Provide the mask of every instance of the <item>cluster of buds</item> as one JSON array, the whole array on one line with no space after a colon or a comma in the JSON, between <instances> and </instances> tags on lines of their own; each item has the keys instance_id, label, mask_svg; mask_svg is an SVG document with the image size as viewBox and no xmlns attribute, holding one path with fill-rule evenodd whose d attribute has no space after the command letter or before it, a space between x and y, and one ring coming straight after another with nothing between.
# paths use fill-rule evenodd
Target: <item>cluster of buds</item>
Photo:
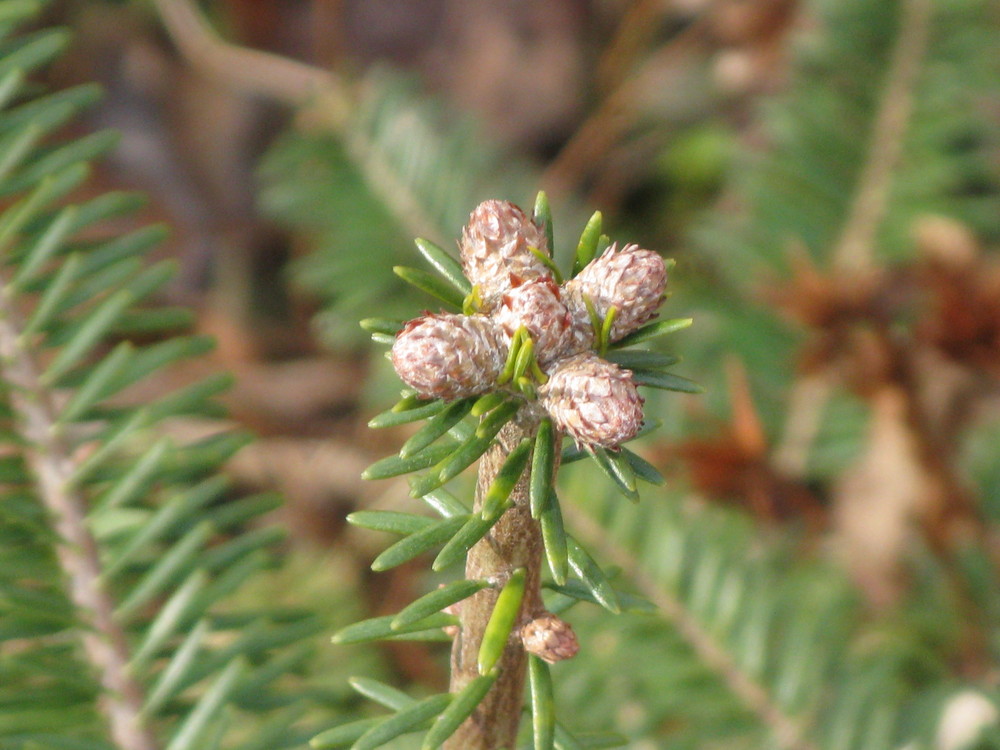
<instances>
[{"instance_id":1,"label":"cluster of buds","mask_svg":"<svg viewBox=\"0 0 1000 750\"><path fill-rule=\"evenodd\" d=\"M662 257L635 245L610 246L569 281L560 286L544 231L512 203L494 200L482 203L473 212L460 240L461 267L473 286L474 308L469 315L429 314L408 323L397 336L390 356L400 378L423 397L454 400L505 388L520 390L551 417L555 426L582 446L614 448L635 436L642 424L642 400L630 372L600 357L608 343L619 340L655 316L663 298L667 271Z\"/></svg>"}]
</instances>

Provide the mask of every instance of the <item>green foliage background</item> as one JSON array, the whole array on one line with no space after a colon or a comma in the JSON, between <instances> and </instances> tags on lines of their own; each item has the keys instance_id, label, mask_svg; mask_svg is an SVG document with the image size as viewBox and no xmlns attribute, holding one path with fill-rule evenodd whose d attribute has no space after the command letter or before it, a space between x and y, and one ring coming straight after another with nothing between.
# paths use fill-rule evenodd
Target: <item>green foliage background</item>
<instances>
[{"instance_id":1,"label":"green foliage background","mask_svg":"<svg viewBox=\"0 0 1000 750\"><path fill-rule=\"evenodd\" d=\"M41 6L27 0L0 1L0 160L1 319L19 348L2 362L0 541L0 750L116 748L102 710L100 677L80 645L92 615L78 606L55 551L61 546L39 482L38 455L56 455L70 466L72 493L83 509L152 737L165 749L301 747L320 730L375 712L347 687L347 676L365 673L424 696L442 686L406 683L382 650L330 645L328 635L366 613L349 550L305 551L261 519L279 503L270 495L244 495L220 472L245 438L218 430L192 442L173 439L169 427L184 418L216 419L226 379L216 375L146 404L130 394L135 383L212 346L206 338L186 335L188 313L152 304L173 270L142 259L162 237L158 227L119 236L99 226L138 207L137 197L119 192L76 201L89 162L115 146L109 134L66 137L59 128L98 97L92 86L48 93L31 78L68 43L61 30L33 30ZM639 505L626 504L589 465L567 466L559 481L569 526L616 577L615 585L656 605L615 618L600 610L569 610L583 646L580 657L554 667L560 720L602 748L600 732L619 731L633 748L763 748L844 750L942 748L941 717L969 692L999 711L995 668L1000 638L1000 589L992 547L1000 500L996 420L987 412L967 424L958 453L962 475L982 508L983 532L944 552L914 542L906 554L907 586L893 607L871 608L838 559L799 523L756 519L738 496L732 505L699 495L679 467L665 488L645 488ZM754 139L718 122L697 122L676 140L694 150L706 138L733 156L723 175L722 156L688 178L677 141L666 157L673 195L653 194L663 205L698 195L684 225L665 315L696 317L695 328L670 339L669 351L684 357L681 372L707 386L696 407L674 394L650 394L646 413L665 424L650 454L669 455L671 445L708 434L733 408L721 363L730 356L743 362L768 440L778 442L806 334L758 293L762 286L789 280L789 247L802 247L821 269L829 269L867 161L893 51L914 3L816 0L806 6L814 23L796 34L787 87L753 104ZM540 173L391 71L367 77L347 125L334 129L288 129L261 162L261 209L310 246L289 272L300 294L319 300L316 330L323 345L337 351L364 346L355 319L374 315L406 319L430 304L390 272L397 262L413 263L411 237L419 233L447 246L479 200L494 196L529 205ZM1000 235L999 15L986 0L938 0L912 96L914 104L876 236L877 263L893 270L915 262L914 221L928 214L949 216L975 236L991 261ZM845 388L830 395L801 480L828 501L839 478L865 449L870 404ZM576 195L556 202L557 258L568 258L585 214ZM27 426L25 403L44 403L58 441L43 443ZM394 381L378 351L366 352L379 412ZM995 716L964 748L1000 747L1000 723ZM9 374L20 360L33 362L39 375L27 385ZM965 654L969 641L979 644L972 670ZM438 578L420 575L417 587L430 591ZM615 239L640 218L623 216Z\"/></svg>"}]
</instances>

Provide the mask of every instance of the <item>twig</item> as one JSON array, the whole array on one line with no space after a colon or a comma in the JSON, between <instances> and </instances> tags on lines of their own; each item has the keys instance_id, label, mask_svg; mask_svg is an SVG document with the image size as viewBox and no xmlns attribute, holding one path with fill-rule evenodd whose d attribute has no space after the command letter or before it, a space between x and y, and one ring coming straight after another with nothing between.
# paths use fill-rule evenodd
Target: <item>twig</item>
<instances>
[{"instance_id":1,"label":"twig","mask_svg":"<svg viewBox=\"0 0 1000 750\"><path fill-rule=\"evenodd\" d=\"M518 567L526 570L525 592L521 607L522 616L532 614L541 608L540 582L543 546L539 525L530 516L527 471L517 483L510 497L514 505L503 514L488 535L471 549L467 558L465 575L467 580L489 580L505 583ZM447 750L491 750L514 747L520 720L527 664L527 653L519 640L512 639L505 648L499 664L499 676L484 700L443 747ZM450 691L456 694L478 676L477 659L485 630L499 595L499 588L486 588L463 602L460 608L460 629L452 650ZM497 441L489 448L480 461L474 511L479 511L486 492L511 450L524 438L533 434L538 425L528 422L521 424L515 420L501 431Z\"/></svg>"},{"instance_id":2,"label":"twig","mask_svg":"<svg viewBox=\"0 0 1000 750\"><path fill-rule=\"evenodd\" d=\"M680 600L670 594L643 570L635 556L612 541L605 530L588 516L569 504L564 504L564 513L572 517L572 524L604 558L622 569L636 585L645 597L655 604L699 656L702 661L720 675L731 692L772 731L777 746L783 750L819 750L818 746L806 739L800 722L787 715L774 702L766 690L740 667L728 652L720 647Z\"/></svg>"},{"instance_id":3,"label":"twig","mask_svg":"<svg viewBox=\"0 0 1000 750\"><path fill-rule=\"evenodd\" d=\"M659 0L632 0L623 11L617 29L601 54L596 66L596 77L598 90L604 92L609 91L620 85L630 64L634 62L636 56L658 32L660 17L668 10L665 4Z\"/></svg>"},{"instance_id":4,"label":"twig","mask_svg":"<svg viewBox=\"0 0 1000 750\"><path fill-rule=\"evenodd\" d=\"M398 173L392 169L380 150L375 147L371 139L356 127L342 132L347 152L361 170L373 191L396 218L405 230L405 234L430 240L445 245L445 232L429 218L410 187L398 178Z\"/></svg>"},{"instance_id":5,"label":"twig","mask_svg":"<svg viewBox=\"0 0 1000 750\"><path fill-rule=\"evenodd\" d=\"M57 558L68 580L69 594L82 623L80 638L88 660L96 671L104 690L99 704L108 721L113 740L120 750L156 750L158 745L142 716L144 696L141 686L128 673L130 654L125 634L113 617L114 603L99 582L102 571L96 542L89 530L85 515L85 500L69 482L77 467L73 454L56 427L55 411L50 392L41 382L33 356L19 337L20 327L17 309L4 284L0 284L0 365L18 425L25 439L27 464L36 478L39 497L51 516L61 542L56 545Z\"/></svg>"},{"instance_id":6,"label":"twig","mask_svg":"<svg viewBox=\"0 0 1000 750\"><path fill-rule=\"evenodd\" d=\"M441 242L444 234L427 215L408 186L400 180L366 134L352 126L352 116L356 108L354 92L341 78L332 72L274 54L245 48L222 40L209 26L205 18L190 0L154 0L155 6L168 32L179 50L192 66L233 89L253 95L262 96L296 107L308 107L308 114L322 125L333 129L345 142L348 154L361 170L370 186L400 223L406 234Z\"/></svg>"},{"instance_id":7,"label":"twig","mask_svg":"<svg viewBox=\"0 0 1000 750\"><path fill-rule=\"evenodd\" d=\"M931 0L908 0L901 8L900 29L887 74L881 106L874 123L866 161L860 175L841 234L832 251L832 267L839 272L870 272L874 263L874 244L877 231L886 211L893 173L900 159L906 130L913 106L913 89L927 45L933 6ZM782 442L775 454L775 461L779 468L793 476L803 474L809 451L821 424L820 416L832 392L834 373L823 373L798 380L793 386Z\"/></svg>"},{"instance_id":8,"label":"twig","mask_svg":"<svg viewBox=\"0 0 1000 750\"><path fill-rule=\"evenodd\" d=\"M774 466L784 475L792 478L805 476L807 470L810 450L822 424L822 416L834 388L835 378L831 372L824 371L799 377L792 385L786 408L786 417L781 441L773 453L772 460Z\"/></svg>"},{"instance_id":9,"label":"twig","mask_svg":"<svg viewBox=\"0 0 1000 750\"><path fill-rule=\"evenodd\" d=\"M328 71L274 54L245 48L228 43L215 34L197 7L188 0L154 0L155 7L166 29L182 54L194 67L229 86L250 94L264 96L294 106L300 106L320 98L327 107L334 107L330 114L336 122L343 122L351 108L349 92L339 79Z\"/></svg>"},{"instance_id":10,"label":"twig","mask_svg":"<svg viewBox=\"0 0 1000 750\"><path fill-rule=\"evenodd\" d=\"M892 55L879 110L873 127L866 160L857 185L843 230L833 252L833 266L840 271L862 271L870 269L874 261L874 242L876 233L886 211L893 172L899 161L905 134L913 107L913 90L927 46L933 7L932 0L908 0L901 7L900 30Z\"/></svg>"},{"instance_id":11,"label":"twig","mask_svg":"<svg viewBox=\"0 0 1000 750\"><path fill-rule=\"evenodd\" d=\"M602 100L593 113L585 120L547 168L540 179L540 184L552 193L562 195L571 193L588 170L620 137L633 121L632 110L643 92L648 90L651 78L662 68L699 47L706 39L709 26L709 15L704 11L699 17L647 60L640 72L622 82Z\"/></svg>"}]
</instances>

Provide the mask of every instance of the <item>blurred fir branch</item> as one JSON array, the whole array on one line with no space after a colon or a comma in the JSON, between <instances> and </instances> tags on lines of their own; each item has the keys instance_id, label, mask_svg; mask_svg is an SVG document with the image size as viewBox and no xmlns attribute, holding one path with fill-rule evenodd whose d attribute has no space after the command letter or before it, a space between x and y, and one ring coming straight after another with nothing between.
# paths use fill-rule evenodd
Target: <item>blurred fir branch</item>
<instances>
[{"instance_id":1,"label":"blurred fir branch","mask_svg":"<svg viewBox=\"0 0 1000 750\"><path fill-rule=\"evenodd\" d=\"M875 243L878 263L894 263L913 257L912 222L924 212L943 213L965 224L986 242L1000 237L1000 222L995 211L1000 182L988 165L1000 139L1000 129L988 110L998 94L998 62L987 52L996 42L996 22L989 3L981 0L945 0L938 2L843 3L818 1L811 6L820 16L817 27L800 35L789 90L766 103L761 112L767 144L763 149L748 149L732 171L730 210L715 212L694 234L699 251L717 260L716 270L744 294L769 271L785 271L791 252L803 248L823 267L832 261L857 212L872 210L854 200L861 194L880 204L865 180L877 180L886 200L876 219ZM897 44L907 56L896 84L906 88L897 92L886 79ZM916 49L896 34L915 15L910 33L918 36ZM883 111L888 95L900 101L888 102L910 116L895 120ZM898 150L887 170L873 170L871 164ZM879 115L893 127L876 132Z\"/></svg>"},{"instance_id":2,"label":"blurred fir branch","mask_svg":"<svg viewBox=\"0 0 1000 750\"><path fill-rule=\"evenodd\" d=\"M378 313L384 317L432 302L400 281L366 272L376 266L391 267L411 254L414 236L440 243L456 235L472 205L494 196L528 201L537 187L537 171L492 141L467 115L460 114L421 91L413 79L386 69L371 71L357 84L328 71L274 55L232 45L219 38L191 0L155 0L155 8L179 49L197 69L237 90L297 106L302 110L296 124L272 149L261 165L263 211L291 230L301 232L307 245L291 275L324 302L326 311L317 318L319 333L336 346L364 340L354 322ZM566 197L557 208L571 223L581 219L571 197ZM573 248L560 244L559 260Z\"/></svg>"},{"instance_id":3,"label":"blurred fir branch","mask_svg":"<svg viewBox=\"0 0 1000 750\"><path fill-rule=\"evenodd\" d=\"M165 435L165 425L180 418L219 416L215 395L227 387L228 377L216 375L138 404L132 387L176 362L202 354L212 346L208 339L180 334L191 322L187 312L148 304L172 277L173 263L146 264L142 257L163 238L158 226L116 236L100 230L101 222L130 215L142 201L121 192L88 197L80 191L93 160L115 144L107 132L70 140L52 136L94 97L90 86L49 94L31 78L60 52L69 38L62 29L17 30L35 24L44 4L27 0L0 1L0 194L5 195L0 231L4 253L0 299L0 434L4 443L0 503L0 749L85 748L126 750L295 747L312 733L299 720L325 697L299 679L312 651L308 642L327 627L323 616L260 602L233 608L230 595L275 565L274 553L283 533L258 521L279 503L271 494L240 497L219 466L245 443L245 436L220 431L182 445Z\"/></svg>"},{"instance_id":4,"label":"blurred fir branch","mask_svg":"<svg viewBox=\"0 0 1000 750\"><path fill-rule=\"evenodd\" d=\"M967 747L940 742L942 719L958 700L978 699L980 708L998 703L996 690L967 686L951 675L951 656L934 641L957 638L963 626L949 604L941 574L927 566L910 600L899 611L876 616L866 610L852 585L835 564L814 559L788 538L764 537L744 515L670 492L654 503L624 504L612 492L597 493L594 473L574 466L565 475L562 490L569 513L567 520L600 558L618 566L617 588L633 590L657 606L656 613L627 613L611 627L587 617L578 628L582 640L593 644L587 658L568 662L560 676L560 701L574 706L585 730L613 723L636 738L636 747L705 748L914 748ZM984 713L980 724L972 713L954 737L997 726L998 713ZM546 601L557 612L566 603L557 596Z\"/></svg>"},{"instance_id":5,"label":"blurred fir branch","mask_svg":"<svg viewBox=\"0 0 1000 750\"><path fill-rule=\"evenodd\" d=\"M325 302L326 308L318 318L320 334L332 345L361 340L353 322L369 316L404 317L417 306L429 306L434 302L400 280L371 272L373 268L389 268L412 256L411 237L422 237L447 247L446 238L455 236L467 217L470 206L491 197L504 196L527 198L534 194L534 170L491 143L467 116L460 116L419 90L414 81L385 69L371 72L358 88L360 101L340 133L321 130L291 130L276 144L261 165L262 207L283 225L304 233L309 251L292 267L293 278Z\"/></svg>"},{"instance_id":6,"label":"blurred fir branch","mask_svg":"<svg viewBox=\"0 0 1000 750\"><path fill-rule=\"evenodd\" d=\"M645 508L631 511L636 529L666 529L646 548L630 537L623 542L642 568L660 573L667 560L685 573L667 582L685 611L701 623L782 709L801 720L818 747L995 747L998 723L995 684L985 665L996 660L998 575L995 549L996 452L985 447L997 431L989 410L997 376L994 355L981 355L960 321L967 316L995 356L995 319L989 299L996 267L995 245L1000 231L1000 180L994 167L1000 133L994 110L1000 95L1000 61L990 52L999 36L994 5L984 2L816 2L817 23L800 34L790 88L761 107L766 145L744 148L725 196L692 236L699 255L709 260L709 282L683 303L697 310L701 336L685 340L688 367L709 382L710 404L717 415L726 409L726 389L714 363L724 351L745 361L766 433L758 457L718 453L713 488L735 493L724 477L747 466L724 461L758 461L755 467L827 499L825 533L842 545L844 508L861 478L870 494L857 496L872 507L890 506L897 491L911 504L864 547L849 547L847 565L855 571L892 549L891 565L873 571L901 583L881 581L897 598L875 614L834 596L827 622L844 626L822 636L795 634L813 596L845 586L795 574L802 561L760 563L789 581L769 584L767 598L788 586L790 610L772 601L771 620L751 669L733 639L753 618L716 630L713 607L733 606L725 589L740 603L741 578L755 568L731 544L700 536L686 541L697 526L680 514L674 521L645 518ZM768 664L767 643L790 665L799 644L821 674L790 676L780 664ZM698 746L700 725L695 721L677 730L678 746ZM708 700L668 718L684 725ZM905 551L891 548L898 528L909 544ZM786 442L797 443L795 461L782 460ZM601 527L614 527L613 514L600 510ZM724 538L725 523L712 515L714 531ZM885 428L900 447L895 463ZM802 703L785 701L793 684ZM752 496L730 498L752 509ZM746 541L744 556L762 554ZM959 517L965 534L953 531Z\"/></svg>"},{"instance_id":7,"label":"blurred fir branch","mask_svg":"<svg viewBox=\"0 0 1000 750\"><path fill-rule=\"evenodd\" d=\"M843 465L843 458L860 450L860 432L852 400L832 390L804 343L802 320L770 294L783 287L800 302L823 288L809 290L787 279L811 260L818 272L832 278L843 269L844 247L856 245L861 224L862 255L887 273L918 261L920 219L946 215L987 245L1000 237L1000 178L992 167L1000 140L1000 127L991 112L1000 94L1000 63L987 50L996 45L997 23L990 2L955 0L940 2L845 3L816 1L807 8L819 16L816 24L798 35L789 89L761 105L759 120L765 146L745 147L737 159L719 209L710 212L691 234L692 246L708 262L706 286L695 294L704 311L700 319L716 336L700 337L686 353L698 369L707 371L720 350L734 354L747 363L765 423L780 443L797 443L787 463L796 472L812 473L815 468ZM876 299L871 304L888 305L904 326L912 324L913 291L904 279L897 284L896 299ZM717 414L724 406L719 370L705 378ZM804 412L794 400L818 412L804 420L806 433L800 438L794 416ZM829 457L819 434L842 436ZM790 365L812 372L793 387L795 375ZM831 307L829 315L856 316L856 311ZM917 45L897 34L905 24ZM894 53L905 58L892 67Z\"/></svg>"}]
</instances>

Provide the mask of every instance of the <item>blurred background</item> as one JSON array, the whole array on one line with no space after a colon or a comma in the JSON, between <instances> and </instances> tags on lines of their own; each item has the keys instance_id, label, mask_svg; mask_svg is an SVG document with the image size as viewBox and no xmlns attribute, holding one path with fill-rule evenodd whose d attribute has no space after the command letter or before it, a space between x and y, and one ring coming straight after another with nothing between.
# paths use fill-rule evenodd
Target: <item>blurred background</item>
<instances>
[{"instance_id":1,"label":"blurred background","mask_svg":"<svg viewBox=\"0 0 1000 750\"><path fill-rule=\"evenodd\" d=\"M394 612L436 584L423 561L375 576L367 567L387 539L347 527L343 517L356 508L416 509L402 482L361 483L360 470L401 445L406 430L370 432L365 423L397 398L398 380L356 321L369 316L409 318L435 303L392 275L393 264L421 265L411 241L421 235L449 249L478 201L502 197L529 208L541 188L553 202L557 259L567 260L591 211L601 209L611 239L636 242L676 260L663 315L696 319L660 347L683 358L676 371L703 384L706 394L647 393L647 416L664 424L636 448L668 478L632 507L581 466L568 467L559 480L571 527L618 576L618 585L657 606L616 618L580 607L571 617L583 644L579 657L554 668L561 716L570 727L623 732L632 748L1000 748L1000 578L1000 5L993 0L279 0L61 0L48 13L75 31L75 46L50 74L57 87L97 80L106 91L85 127L118 129L121 146L101 167L93 189L136 189L150 196L143 220L170 224L173 236L161 250L182 268L170 300L197 309L197 328L220 342L207 367L237 376L227 401L232 421L259 436L229 467L244 487L282 490L290 567L253 593L328 612L331 631L359 618ZM329 646L324 637L312 675L337 714L365 710L345 677L365 672L420 694L446 686L446 648L397 643L377 648ZM205 373L174 371L170 388Z\"/></svg>"}]
</instances>

